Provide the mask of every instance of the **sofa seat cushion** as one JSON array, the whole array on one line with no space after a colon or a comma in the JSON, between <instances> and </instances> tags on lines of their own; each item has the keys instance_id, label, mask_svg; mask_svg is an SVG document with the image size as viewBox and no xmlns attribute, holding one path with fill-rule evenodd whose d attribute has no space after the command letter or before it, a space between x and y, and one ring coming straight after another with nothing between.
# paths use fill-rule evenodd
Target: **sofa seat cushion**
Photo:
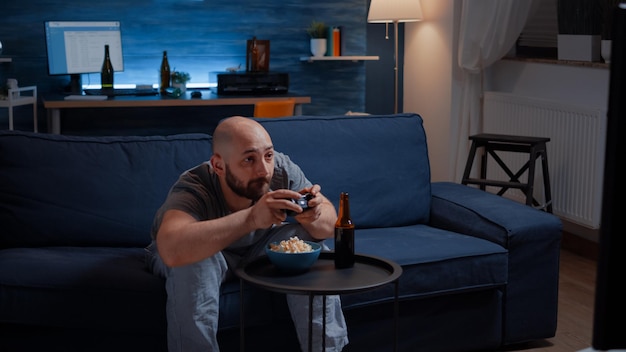
<instances>
[{"instance_id":1,"label":"sofa seat cushion","mask_svg":"<svg viewBox=\"0 0 626 352\"><path fill-rule=\"evenodd\" d=\"M423 225L414 225L410 226L375 229L360 229L356 231L355 252L390 259L402 266L403 272L399 280L399 293L400 299L418 298L499 288L507 284L508 251L499 245L486 240ZM379 289L356 294L343 296L343 304L346 308L393 299L393 288L391 284ZM332 240L326 242L332 247Z\"/></svg>"},{"instance_id":2,"label":"sofa seat cushion","mask_svg":"<svg viewBox=\"0 0 626 352\"><path fill-rule=\"evenodd\" d=\"M26 324L68 328L88 328L112 331L143 331L147 332L164 331L166 322L165 315L166 294L163 280L149 273L144 266L144 250L139 248L67 247L48 247L46 248L17 248L0 250L0 309L4 323Z\"/></svg>"}]
</instances>

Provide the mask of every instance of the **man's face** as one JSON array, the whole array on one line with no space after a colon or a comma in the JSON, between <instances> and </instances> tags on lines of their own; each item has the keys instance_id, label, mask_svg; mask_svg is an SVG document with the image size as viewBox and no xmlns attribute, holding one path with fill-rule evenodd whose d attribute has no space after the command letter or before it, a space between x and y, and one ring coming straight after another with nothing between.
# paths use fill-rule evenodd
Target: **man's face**
<instances>
[{"instance_id":1,"label":"man's face","mask_svg":"<svg viewBox=\"0 0 626 352\"><path fill-rule=\"evenodd\" d=\"M265 153L262 157L247 157L239 163L234 163L232 168L230 163L225 163L225 179L228 186L236 195L249 199L256 202L261 196L269 191L269 184L272 177L274 164L273 151ZM241 175L250 175L246 180L236 176L237 172Z\"/></svg>"}]
</instances>

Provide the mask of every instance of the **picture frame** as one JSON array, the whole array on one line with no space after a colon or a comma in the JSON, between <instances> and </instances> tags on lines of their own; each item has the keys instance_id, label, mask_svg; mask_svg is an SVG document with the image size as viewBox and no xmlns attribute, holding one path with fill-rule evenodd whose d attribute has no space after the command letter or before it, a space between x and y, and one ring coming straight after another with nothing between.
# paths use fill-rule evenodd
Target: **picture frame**
<instances>
[{"instance_id":1,"label":"picture frame","mask_svg":"<svg viewBox=\"0 0 626 352\"><path fill-rule=\"evenodd\" d=\"M246 71L253 72L269 72L270 48L270 40L261 40L254 38L247 40L246 61Z\"/></svg>"}]
</instances>

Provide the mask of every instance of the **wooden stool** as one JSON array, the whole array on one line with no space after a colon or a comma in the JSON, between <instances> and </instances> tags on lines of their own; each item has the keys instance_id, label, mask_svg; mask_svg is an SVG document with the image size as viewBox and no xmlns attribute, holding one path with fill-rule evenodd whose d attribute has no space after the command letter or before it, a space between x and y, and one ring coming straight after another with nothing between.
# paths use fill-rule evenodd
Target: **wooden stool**
<instances>
[{"instance_id":1,"label":"wooden stool","mask_svg":"<svg viewBox=\"0 0 626 352\"><path fill-rule=\"evenodd\" d=\"M526 196L526 205L535 206L552 214L552 202L548 168L546 144L551 138L492 134L478 134L468 137L472 142L462 180L463 185L474 184L479 185L481 190L485 190L486 186L495 186L501 188L497 195L503 195L509 188L520 189ZM516 152L529 154L529 160L514 174L496 153L496 151ZM545 204L541 206L533 197L535 166L537 157L541 158L543 172ZM509 182L487 179L487 164L488 154L492 157L510 178ZM483 147L484 149L481 159L480 179L470 178L470 174L477 149ZM527 183L521 183L519 178L526 171L528 171Z\"/></svg>"}]
</instances>

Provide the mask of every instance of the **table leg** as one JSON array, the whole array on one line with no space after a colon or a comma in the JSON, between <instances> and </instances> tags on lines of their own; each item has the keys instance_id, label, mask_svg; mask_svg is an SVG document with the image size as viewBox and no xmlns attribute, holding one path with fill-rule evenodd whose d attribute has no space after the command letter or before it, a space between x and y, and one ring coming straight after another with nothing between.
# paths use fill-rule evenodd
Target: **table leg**
<instances>
[{"instance_id":1,"label":"table leg","mask_svg":"<svg viewBox=\"0 0 626 352\"><path fill-rule=\"evenodd\" d=\"M35 101L33 105L33 118L34 132L37 133L38 131L37 111L37 103L36 94L35 96Z\"/></svg>"},{"instance_id":2,"label":"table leg","mask_svg":"<svg viewBox=\"0 0 626 352\"><path fill-rule=\"evenodd\" d=\"M325 352L325 339L326 319L326 295L324 295L323 298L322 311L323 309L323 319L322 338L322 352Z\"/></svg>"},{"instance_id":3,"label":"table leg","mask_svg":"<svg viewBox=\"0 0 626 352\"><path fill-rule=\"evenodd\" d=\"M61 130L60 121L60 109L56 108L52 108L54 109L48 109L48 131L53 134L60 134Z\"/></svg>"},{"instance_id":4,"label":"table leg","mask_svg":"<svg viewBox=\"0 0 626 352\"><path fill-rule=\"evenodd\" d=\"M244 280L240 278L240 352L244 352L245 346L245 339L244 328L245 324L244 315Z\"/></svg>"},{"instance_id":5,"label":"table leg","mask_svg":"<svg viewBox=\"0 0 626 352\"><path fill-rule=\"evenodd\" d=\"M399 283L397 279L394 284L395 288L394 310L394 351L398 352L398 335L399 315L399 296L398 292L399 288Z\"/></svg>"},{"instance_id":6,"label":"table leg","mask_svg":"<svg viewBox=\"0 0 626 352\"><path fill-rule=\"evenodd\" d=\"M308 352L312 352L312 339L313 313L313 298L314 298L313 294L309 294L309 316L308 337Z\"/></svg>"}]
</instances>

